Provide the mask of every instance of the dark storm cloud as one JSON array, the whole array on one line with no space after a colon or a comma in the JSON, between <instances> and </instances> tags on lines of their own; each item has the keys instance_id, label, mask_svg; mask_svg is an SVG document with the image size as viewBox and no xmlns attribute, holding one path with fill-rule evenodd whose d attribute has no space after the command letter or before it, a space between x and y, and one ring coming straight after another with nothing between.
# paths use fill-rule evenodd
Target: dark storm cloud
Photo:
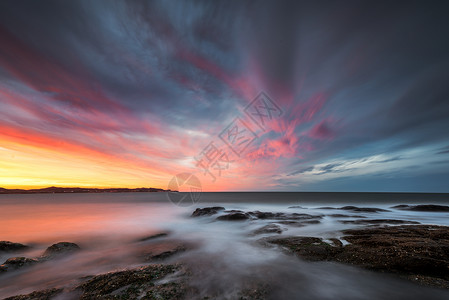
<instances>
[{"instance_id":1,"label":"dark storm cloud","mask_svg":"<svg viewBox=\"0 0 449 300\"><path fill-rule=\"evenodd\" d=\"M146 133L139 121L148 120L155 135L164 128L195 131L215 135L261 90L267 92L285 111L281 124L268 135L273 141L258 140L257 144L273 150L256 156L281 158L277 172L292 176L314 171L322 174L339 173L338 164L325 162L335 157L362 160L366 157L424 147L439 153L447 153L446 149L436 150L448 143L449 113L449 32L448 3L435 1L202 1L1 1L0 6L0 75L3 82L15 87L16 82L23 84L16 90L30 88L50 97L58 104L94 115L88 121L75 119L74 114L60 115L49 110L39 111L39 105L26 107L44 119L51 120L54 127L90 129L124 133ZM387 165L406 156L399 153L378 162ZM106 115L96 119L98 111ZM116 120L117 125L109 120L108 116ZM41 124L40 130L50 130Z\"/></svg>"},{"instance_id":2,"label":"dark storm cloud","mask_svg":"<svg viewBox=\"0 0 449 300\"><path fill-rule=\"evenodd\" d=\"M314 166L310 166L312 167L306 167L287 175L288 176L292 176L300 174L307 172L313 171L314 170Z\"/></svg>"}]
</instances>

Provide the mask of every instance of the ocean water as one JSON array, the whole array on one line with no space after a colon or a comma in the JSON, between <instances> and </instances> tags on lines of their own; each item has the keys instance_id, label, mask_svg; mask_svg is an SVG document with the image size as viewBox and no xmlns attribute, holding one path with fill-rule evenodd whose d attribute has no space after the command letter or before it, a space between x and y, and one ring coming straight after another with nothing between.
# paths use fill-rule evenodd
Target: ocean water
<instances>
[{"instance_id":1,"label":"ocean water","mask_svg":"<svg viewBox=\"0 0 449 300\"><path fill-rule=\"evenodd\" d=\"M252 235L254 230L272 222L268 220L258 220L239 222L216 221L214 216L195 218L189 217L195 208L220 205L228 209L275 212L302 213L323 216L320 223L299 227L281 225L285 230L282 235L297 235L330 238L340 238L342 229L355 228L363 225L344 224L329 214L359 215L379 219L395 219L417 221L423 224L449 225L449 213L399 211L389 207L399 204L449 204L449 194L323 193L203 193L199 203L189 207L180 207L172 204L165 193L120 193L114 194L58 194L0 195L0 239L30 245L31 249L23 253L0 253L0 264L10 257L19 256L36 257L42 254L49 245L64 241L77 243L83 250L65 258L46 262L24 269L0 275L0 298L55 287L69 287L77 285L82 277L143 265L139 254L144 246L138 239L161 232L169 232L169 238L194 244L193 249L171 258L167 262L181 262L193 268L191 284L199 289L198 299L211 294L218 295L216 299L234 299L245 280L252 279L268 282L273 288L272 299L449 299L449 292L441 290L422 287L386 274L380 274L345 265L328 262L307 262L276 249L262 246L256 240L269 235ZM391 211L373 214L318 208L324 206L339 207L347 205L383 208ZM74 295L64 294L57 299L72 299Z\"/></svg>"}]
</instances>

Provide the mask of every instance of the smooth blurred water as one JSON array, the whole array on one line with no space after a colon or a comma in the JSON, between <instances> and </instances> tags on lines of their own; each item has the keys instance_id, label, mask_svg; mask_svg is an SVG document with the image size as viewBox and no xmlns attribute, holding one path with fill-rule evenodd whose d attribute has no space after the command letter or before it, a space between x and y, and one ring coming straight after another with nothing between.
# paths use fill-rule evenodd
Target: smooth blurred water
<instances>
[{"instance_id":1,"label":"smooth blurred water","mask_svg":"<svg viewBox=\"0 0 449 300\"><path fill-rule=\"evenodd\" d=\"M281 235L304 235L328 238L341 236L340 230L360 226L343 224L329 214L359 215L377 219L396 219L418 221L424 224L449 225L449 213L415 212L395 210L388 208L398 204L424 203L447 204L447 195L412 194L314 193L203 193L200 203L191 207L183 208L172 205L163 193L125 193L121 194L62 194L0 195L0 239L32 245L32 249L19 256L34 257L41 255L47 247L54 243L64 241L75 242L82 248L81 252L63 259L39 264L29 268L0 275L0 298L52 287L72 286L78 283L81 277L141 265L142 261L138 254L143 246L135 240L160 232L170 232L170 238L194 243L199 246L172 259L183 262L198 271L193 273L192 282L202 292L198 299L211 293L220 295L219 299L234 299L243 282L249 278L266 281L275 287L273 299L423 299L449 299L449 292L421 287L388 275L374 273L334 263L309 263L284 253L278 249L263 247L255 241L267 235L253 235L252 231L274 221L270 220L256 220L240 222L230 222L216 221L214 216L194 218L189 217L195 208L216 205L247 211L292 212L323 216L320 223L299 227L281 225L285 230ZM354 213L338 210L317 209L323 206L341 207L345 205L385 208L391 211L379 213ZM0 253L0 263L20 253ZM304 208L288 208L293 205L299 205Z\"/></svg>"}]
</instances>

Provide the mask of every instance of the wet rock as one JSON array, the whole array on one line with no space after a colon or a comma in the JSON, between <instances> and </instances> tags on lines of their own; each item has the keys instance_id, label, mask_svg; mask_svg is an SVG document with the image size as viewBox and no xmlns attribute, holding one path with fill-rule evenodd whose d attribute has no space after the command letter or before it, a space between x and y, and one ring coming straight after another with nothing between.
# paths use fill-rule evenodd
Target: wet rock
<instances>
[{"instance_id":1,"label":"wet rock","mask_svg":"<svg viewBox=\"0 0 449 300\"><path fill-rule=\"evenodd\" d=\"M344 224L374 224L372 225L381 224L389 224L393 225L408 224L420 224L420 222L403 220L389 219L375 219L367 220L364 219L360 220L346 220L338 221Z\"/></svg>"},{"instance_id":2,"label":"wet rock","mask_svg":"<svg viewBox=\"0 0 449 300\"><path fill-rule=\"evenodd\" d=\"M284 247L292 251L296 254L302 258L309 260L315 261L328 260L334 256L337 252L341 251L341 247L334 247L329 244L325 242L320 238L312 237L300 236L295 237L291 237L277 238L266 239L266 241L272 244L276 244Z\"/></svg>"},{"instance_id":3,"label":"wet rock","mask_svg":"<svg viewBox=\"0 0 449 300\"><path fill-rule=\"evenodd\" d=\"M47 300L51 299L62 292L64 290L60 289L54 288L53 289L49 289L41 291L36 291L26 295L20 295L7 298L3 299L6 300Z\"/></svg>"},{"instance_id":4,"label":"wet rock","mask_svg":"<svg viewBox=\"0 0 449 300\"><path fill-rule=\"evenodd\" d=\"M157 250L147 255L146 260L149 261L157 261L166 259L175 255L176 254L183 252L187 250L187 247L184 245L179 245L175 247L174 248L163 251L157 251Z\"/></svg>"},{"instance_id":5,"label":"wet rock","mask_svg":"<svg viewBox=\"0 0 449 300\"><path fill-rule=\"evenodd\" d=\"M53 245L47 248L42 257L49 258L61 255L70 254L80 250L80 248L77 244L68 242L60 242L58 243Z\"/></svg>"},{"instance_id":6,"label":"wet rock","mask_svg":"<svg viewBox=\"0 0 449 300\"><path fill-rule=\"evenodd\" d=\"M347 210L357 212L366 212L371 213L384 212L388 212L389 210L382 209L378 208L360 207L352 206L345 206L338 209L344 210Z\"/></svg>"},{"instance_id":7,"label":"wet rock","mask_svg":"<svg viewBox=\"0 0 449 300\"><path fill-rule=\"evenodd\" d=\"M0 266L0 272L3 272L15 270L23 267L30 266L38 262L38 260L24 257L14 257L8 259L1 265Z\"/></svg>"},{"instance_id":8,"label":"wet rock","mask_svg":"<svg viewBox=\"0 0 449 300\"><path fill-rule=\"evenodd\" d=\"M7 252L20 251L27 250L29 247L25 245L19 243L15 243L8 241L0 241L0 252Z\"/></svg>"},{"instance_id":9,"label":"wet rock","mask_svg":"<svg viewBox=\"0 0 449 300\"><path fill-rule=\"evenodd\" d=\"M248 220L250 217L250 215L246 213L236 212L232 213L231 213L217 217L216 220L225 221L241 221Z\"/></svg>"},{"instance_id":10,"label":"wet rock","mask_svg":"<svg viewBox=\"0 0 449 300\"><path fill-rule=\"evenodd\" d=\"M336 214L332 214L327 216L330 216L328 217L339 218L367 218L364 216L356 215L352 215Z\"/></svg>"},{"instance_id":11,"label":"wet rock","mask_svg":"<svg viewBox=\"0 0 449 300\"><path fill-rule=\"evenodd\" d=\"M429 205L416 205L412 206L408 205L401 205L393 206L392 208L396 209L405 210L415 211L428 212L449 212L449 206L439 205L435 205L431 204Z\"/></svg>"},{"instance_id":12,"label":"wet rock","mask_svg":"<svg viewBox=\"0 0 449 300\"><path fill-rule=\"evenodd\" d=\"M288 221L276 221L276 223L290 226L297 227L303 227L307 225L303 224L303 222L295 221L291 221L287 220Z\"/></svg>"},{"instance_id":13,"label":"wet rock","mask_svg":"<svg viewBox=\"0 0 449 300\"><path fill-rule=\"evenodd\" d=\"M191 217L208 216L216 214L220 211L225 210L225 208L224 207L220 207L216 206L218 207L210 207L202 208L198 208L192 213Z\"/></svg>"},{"instance_id":14,"label":"wet rock","mask_svg":"<svg viewBox=\"0 0 449 300\"><path fill-rule=\"evenodd\" d=\"M422 284L449 288L449 227L432 225L403 225L394 226L345 230L343 239L350 243L344 246L336 241L332 241L336 248L319 238L311 237L290 237L265 239L270 243L280 245L292 251L304 259L313 260L324 260L341 262L359 266L368 269L397 274L405 278L416 278L413 280Z\"/></svg>"},{"instance_id":15,"label":"wet rock","mask_svg":"<svg viewBox=\"0 0 449 300\"><path fill-rule=\"evenodd\" d=\"M223 212L228 213L246 213L244 211L240 210L226 210Z\"/></svg>"},{"instance_id":16,"label":"wet rock","mask_svg":"<svg viewBox=\"0 0 449 300\"><path fill-rule=\"evenodd\" d=\"M275 224L269 224L253 231L253 234L269 234L273 233L280 234L283 232L283 229L279 226Z\"/></svg>"},{"instance_id":17,"label":"wet rock","mask_svg":"<svg viewBox=\"0 0 449 300\"><path fill-rule=\"evenodd\" d=\"M248 212L248 214L255 218L260 219L284 220L302 220L315 219L319 219L323 217L321 216L307 214L293 213L281 213L265 212L255 211L253 212Z\"/></svg>"},{"instance_id":18,"label":"wet rock","mask_svg":"<svg viewBox=\"0 0 449 300\"><path fill-rule=\"evenodd\" d=\"M183 299L187 289L186 284L181 281L170 281L158 285L158 281L170 274L177 272L182 272L181 266L156 264L143 267L136 269L108 273L96 276L76 288L82 292L80 299L138 299L142 298L149 299Z\"/></svg>"},{"instance_id":19,"label":"wet rock","mask_svg":"<svg viewBox=\"0 0 449 300\"><path fill-rule=\"evenodd\" d=\"M351 262L371 269L384 270L391 272L431 276L449 280L449 227L430 225L411 225L407 226L396 226L375 228L346 230L344 233L349 235L342 238L351 243L345 247L345 255L341 255L337 260Z\"/></svg>"},{"instance_id":20,"label":"wet rock","mask_svg":"<svg viewBox=\"0 0 449 300\"><path fill-rule=\"evenodd\" d=\"M142 242L145 241L152 240L164 237L167 237L168 235L168 233L164 232L162 233L155 234L147 237L145 237L138 240L138 241Z\"/></svg>"},{"instance_id":21,"label":"wet rock","mask_svg":"<svg viewBox=\"0 0 449 300\"><path fill-rule=\"evenodd\" d=\"M336 238L330 238L329 240L332 242L333 246L341 248L342 246L343 248L343 243L341 242L342 241Z\"/></svg>"}]
</instances>

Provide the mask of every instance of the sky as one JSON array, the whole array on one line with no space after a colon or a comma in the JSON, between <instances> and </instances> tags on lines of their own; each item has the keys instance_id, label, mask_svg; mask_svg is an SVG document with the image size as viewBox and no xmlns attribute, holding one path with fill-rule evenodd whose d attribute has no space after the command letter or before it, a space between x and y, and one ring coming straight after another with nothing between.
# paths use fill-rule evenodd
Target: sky
<instances>
[{"instance_id":1,"label":"sky","mask_svg":"<svg viewBox=\"0 0 449 300\"><path fill-rule=\"evenodd\" d=\"M108 187L148 187L167 188L171 179L178 174L194 174L205 191L314 191L449 192L449 31L448 4L444 1L66 1L42 1L0 0L0 188L32 188L53 186Z\"/></svg>"}]
</instances>

